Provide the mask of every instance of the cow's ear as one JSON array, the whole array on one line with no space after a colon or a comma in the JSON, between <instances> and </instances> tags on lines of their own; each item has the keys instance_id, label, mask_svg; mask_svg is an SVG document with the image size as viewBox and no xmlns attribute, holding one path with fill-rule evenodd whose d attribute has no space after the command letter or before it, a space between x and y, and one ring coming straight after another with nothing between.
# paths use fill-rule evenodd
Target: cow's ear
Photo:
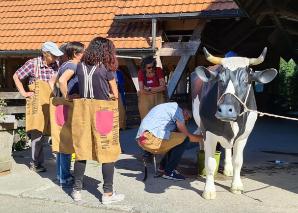
<instances>
[{"instance_id":1,"label":"cow's ear","mask_svg":"<svg viewBox=\"0 0 298 213\"><path fill-rule=\"evenodd\" d=\"M202 66L199 66L195 68L195 72L194 72L203 82L207 82L212 80L216 78L216 74L210 71L206 68Z\"/></svg>"},{"instance_id":2,"label":"cow's ear","mask_svg":"<svg viewBox=\"0 0 298 213\"><path fill-rule=\"evenodd\" d=\"M277 74L277 70L272 68L269 69L268 69L261 71L256 71L253 73L252 74L252 80L258 82L258 83L262 83L265 84L270 82L275 78Z\"/></svg>"}]
</instances>

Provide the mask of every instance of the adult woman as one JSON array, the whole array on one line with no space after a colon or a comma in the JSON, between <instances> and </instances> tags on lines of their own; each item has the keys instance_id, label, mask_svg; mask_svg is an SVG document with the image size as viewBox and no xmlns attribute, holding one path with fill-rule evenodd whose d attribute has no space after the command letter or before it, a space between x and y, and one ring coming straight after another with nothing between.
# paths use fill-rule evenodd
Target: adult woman
<instances>
[{"instance_id":1,"label":"adult woman","mask_svg":"<svg viewBox=\"0 0 298 213\"><path fill-rule=\"evenodd\" d=\"M58 71L57 76L52 78L49 82L51 85L55 82L59 83L59 87L54 90L56 94L54 96L59 97L69 98L78 97L79 92L78 81L77 77L74 75L77 69L77 65L80 61L83 55L84 47L83 43L77 42L69 42L65 47L65 55L68 60L61 65ZM72 186L73 179L70 173L71 153L65 153L64 154L65 150L58 150L56 160L57 179L58 179L62 187L68 187ZM72 143L72 140L69 134L67 138L60 136L60 144Z\"/></svg>"},{"instance_id":2,"label":"adult woman","mask_svg":"<svg viewBox=\"0 0 298 213\"><path fill-rule=\"evenodd\" d=\"M72 196L75 201L81 200L81 194L83 178L86 165L86 160L93 159L102 159L97 152L99 148L99 143L96 139L97 134L96 129L105 125L106 119L104 119L104 122L93 119L98 115L94 108L100 100L105 100L105 102L109 102L110 98L110 92L117 100L118 96L118 91L113 71L116 71L118 64L115 54L115 48L112 42L106 38L96 37L90 43L84 53L81 63L78 64L76 72L79 83L79 92L81 100L76 101L74 104L73 118L78 119L79 118L78 122L73 122L73 138L80 138L73 142L74 144L76 152L76 157L81 160L76 161L74 168L74 175L75 181ZM120 201L124 199L124 195L115 193L113 189L113 180L115 159L117 158L120 152L120 147L119 143L117 144L119 151L111 158L108 156L114 153L109 153L107 147L109 144L108 139L104 142L107 143L106 150L101 150L103 155L110 159L106 160L102 160L103 188L104 193L102 197L102 203L107 204ZM79 121L85 125L81 128L76 127L80 125ZM108 112L104 110L97 113ZM83 113L84 109L89 113ZM86 154L88 151L92 156ZM119 129L116 130L119 134ZM82 147L80 149L75 147ZM96 124L94 127L94 121ZM79 109L80 106L82 110Z\"/></svg>"},{"instance_id":3,"label":"adult woman","mask_svg":"<svg viewBox=\"0 0 298 213\"><path fill-rule=\"evenodd\" d=\"M158 67L156 67L156 62L154 58L152 57L146 57L142 62L142 68L138 73L139 89L140 87L139 97L139 101L138 105L141 119L143 119L148 112L155 106L164 102L165 101L164 96L164 92L166 89L164 75L162 69Z\"/></svg>"}]
</instances>

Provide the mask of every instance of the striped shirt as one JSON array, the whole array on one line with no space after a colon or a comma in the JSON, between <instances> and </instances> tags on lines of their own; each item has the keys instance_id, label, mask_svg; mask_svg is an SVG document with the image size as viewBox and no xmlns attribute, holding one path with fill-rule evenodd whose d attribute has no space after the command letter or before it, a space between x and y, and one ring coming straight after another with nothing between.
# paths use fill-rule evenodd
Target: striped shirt
<instances>
[{"instance_id":1,"label":"striped shirt","mask_svg":"<svg viewBox=\"0 0 298 213\"><path fill-rule=\"evenodd\" d=\"M43 62L42 57L39 57L28 60L22 67L20 67L16 72L16 74L20 80L24 79L28 77L29 77L29 84L33 83L34 82L36 78L45 81L49 81L53 75L57 72L58 68L58 64L56 62L48 66ZM39 70L39 73L37 77L35 75L38 71L36 70ZM38 68L34 66L38 65L39 69L35 69Z\"/></svg>"}]
</instances>

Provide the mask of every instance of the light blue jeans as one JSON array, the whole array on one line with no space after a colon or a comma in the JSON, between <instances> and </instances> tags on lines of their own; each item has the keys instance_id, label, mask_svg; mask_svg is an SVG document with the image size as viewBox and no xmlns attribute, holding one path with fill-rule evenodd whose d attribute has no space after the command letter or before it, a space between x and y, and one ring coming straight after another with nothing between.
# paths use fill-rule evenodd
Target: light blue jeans
<instances>
[{"instance_id":1,"label":"light blue jeans","mask_svg":"<svg viewBox=\"0 0 298 213\"><path fill-rule=\"evenodd\" d=\"M60 183L66 183L66 182L71 176L70 172L71 160L71 154L57 153L56 162L57 179L58 179Z\"/></svg>"}]
</instances>

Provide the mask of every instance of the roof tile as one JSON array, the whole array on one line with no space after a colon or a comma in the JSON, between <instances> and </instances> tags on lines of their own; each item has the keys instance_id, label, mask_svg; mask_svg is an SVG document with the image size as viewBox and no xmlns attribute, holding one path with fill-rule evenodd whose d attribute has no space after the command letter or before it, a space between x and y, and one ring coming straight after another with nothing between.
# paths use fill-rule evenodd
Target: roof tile
<instances>
[{"instance_id":1,"label":"roof tile","mask_svg":"<svg viewBox=\"0 0 298 213\"><path fill-rule=\"evenodd\" d=\"M205 10L216 10L233 9L237 8L236 4L231 0L73 0L69 1L61 0L49 0L45 1L39 0L1 0L0 11L0 50L38 50L43 42L50 40L58 43L58 45L70 41L80 41L87 45L90 40L95 36L103 36L111 38L114 42L117 48L149 48L151 44L151 23L136 23L118 22L114 20L115 15L128 15L189 12L195 12ZM157 31L157 46L161 46L161 32Z\"/></svg>"}]
</instances>

